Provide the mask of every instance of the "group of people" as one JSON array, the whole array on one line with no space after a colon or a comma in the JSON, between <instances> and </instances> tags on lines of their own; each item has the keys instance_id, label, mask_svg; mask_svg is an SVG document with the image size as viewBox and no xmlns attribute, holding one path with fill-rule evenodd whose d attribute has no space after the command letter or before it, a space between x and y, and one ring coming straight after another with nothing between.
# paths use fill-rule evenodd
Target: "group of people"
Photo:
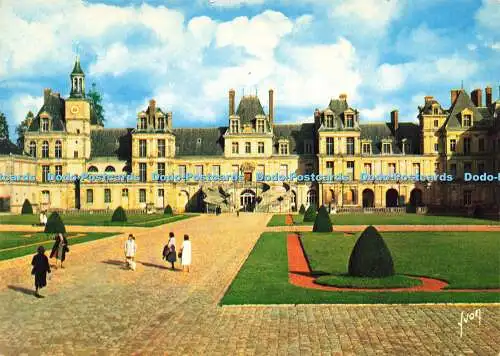
<instances>
[{"instance_id":1,"label":"group of people","mask_svg":"<svg viewBox=\"0 0 500 356\"><path fill-rule=\"evenodd\" d=\"M43 226L47 225L48 218L47 216L47 212L45 211L40 211L39 218L39 226Z\"/></svg>"},{"instance_id":2,"label":"group of people","mask_svg":"<svg viewBox=\"0 0 500 356\"><path fill-rule=\"evenodd\" d=\"M37 253L32 260L32 275L34 275L35 281L35 296L39 298L43 297L39 293L40 289L46 286L47 282L47 274L51 274L51 268L48 257L45 254L45 249L42 245L37 248ZM67 238L62 234L60 233L55 235L55 242L50 254L50 258L56 258L55 268L57 269L58 260L60 264L60 268L64 268L63 263L66 258L66 254L69 250Z\"/></svg>"}]
</instances>

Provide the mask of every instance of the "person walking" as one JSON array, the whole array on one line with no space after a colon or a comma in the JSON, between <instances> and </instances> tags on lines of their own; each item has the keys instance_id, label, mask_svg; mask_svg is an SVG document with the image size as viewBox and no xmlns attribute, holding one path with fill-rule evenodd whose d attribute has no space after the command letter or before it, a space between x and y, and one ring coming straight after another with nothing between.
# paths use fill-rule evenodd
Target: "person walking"
<instances>
[{"instance_id":1,"label":"person walking","mask_svg":"<svg viewBox=\"0 0 500 356\"><path fill-rule=\"evenodd\" d=\"M137 245L135 241L135 237L131 234L129 234L128 239L125 244L125 250L126 266L131 269L135 271L136 268L135 257L137 249Z\"/></svg>"},{"instance_id":2,"label":"person walking","mask_svg":"<svg viewBox=\"0 0 500 356\"><path fill-rule=\"evenodd\" d=\"M55 241L50 254L49 256L51 259L55 257L56 259L56 263L54 267L57 269L57 262L58 258L59 248L61 244L62 240L59 233L57 233L54 237L54 239Z\"/></svg>"},{"instance_id":3,"label":"person walking","mask_svg":"<svg viewBox=\"0 0 500 356\"><path fill-rule=\"evenodd\" d=\"M175 236L173 232L169 232L169 239L163 250L163 257L166 261L171 263L172 269L172 270L176 270L175 269L174 263L175 263L177 259L176 254L176 246Z\"/></svg>"},{"instance_id":4,"label":"person walking","mask_svg":"<svg viewBox=\"0 0 500 356\"><path fill-rule=\"evenodd\" d=\"M49 261L45 253L45 249L42 245L37 248L37 254L33 258L31 263L33 267L31 272L35 279L35 296L38 298L43 298L39 293L39 289L45 287L47 283L46 281L47 273L51 273Z\"/></svg>"},{"instance_id":5,"label":"person walking","mask_svg":"<svg viewBox=\"0 0 500 356\"><path fill-rule=\"evenodd\" d=\"M55 242L52 249L50 256L50 258L56 257L56 262L55 267L57 270L57 261L60 261L60 267L63 268L63 261L64 263L66 257L66 253L69 252L68 243L67 239L62 233L58 233L55 237Z\"/></svg>"},{"instance_id":6,"label":"person walking","mask_svg":"<svg viewBox=\"0 0 500 356\"><path fill-rule=\"evenodd\" d=\"M190 268L192 254L191 241L189 240L189 236L185 233L183 244L180 251L179 256L181 258L181 262L183 269L184 272L189 272L189 268Z\"/></svg>"}]
</instances>

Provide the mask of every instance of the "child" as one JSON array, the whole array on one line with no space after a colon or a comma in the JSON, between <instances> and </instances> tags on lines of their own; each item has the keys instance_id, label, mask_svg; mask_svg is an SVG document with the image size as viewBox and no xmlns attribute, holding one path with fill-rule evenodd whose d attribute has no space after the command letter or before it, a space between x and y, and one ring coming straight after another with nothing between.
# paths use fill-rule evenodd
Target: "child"
<instances>
[{"instance_id":1,"label":"child","mask_svg":"<svg viewBox=\"0 0 500 356\"><path fill-rule=\"evenodd\" d=\"M37 249L37 254L33 257L32 262L32 274L35 278L35 296L39 298L43 298L39 293L39 289L45 287L47 283L46 281L47 273L51 274L51 271L48 259L45 254L45 250L43 246L39 246Z\"/></svg>"},{"instance_id":2,"label":"child","mask_svg":"<svg viewBox=\"0 0 500 356\"><path fill-rule=\"evenodd\" d=\"M130 233L127 242L126 240L125 247L125 253L126 263L129 268L135 271L136 267L136 264L134 260L136 255L137 245L135 241L135 237L131 234Z\"/></svg>"}]
</instances>

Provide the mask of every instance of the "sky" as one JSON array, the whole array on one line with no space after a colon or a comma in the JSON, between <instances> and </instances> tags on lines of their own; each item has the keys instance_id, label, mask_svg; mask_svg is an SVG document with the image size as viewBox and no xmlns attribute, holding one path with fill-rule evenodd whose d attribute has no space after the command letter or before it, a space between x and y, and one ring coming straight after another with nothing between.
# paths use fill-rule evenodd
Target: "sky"
<instances>
[{"instance_id":1,"label":"sky","mask_svg":"<svg viewBox=\"0 0 500 356\"><path fill-rule=\"evenodd\" d=\"M43 102L43 88L49 88L68 97L70 88L69 76L78 52L89 89L93 82L102 94L107 127L135 127L138 112L147 108L148 101L153 98L164 111L173 111L173 127L202 127L228 125L228 90L235 88L237 103L243 94L258 94L266 112L268 104L268 89L275 90L275 123L290 123L312 121L314 108L326 108L330 100L346 92L349 105L359 110L362 122L388 121L392 109L399 109L401 121L414 121L426 95L435 96L445 108L450 104L450 89L463 87L468 91L489 85L494 88L494 98L498 98L500 79L500 0L201 0L109 1L55 0L0 0L0 111L6 114L10 127L11 139L15 139L15 126L24 119L28 111L38 112Z\"/></svg>"}]
</instances>

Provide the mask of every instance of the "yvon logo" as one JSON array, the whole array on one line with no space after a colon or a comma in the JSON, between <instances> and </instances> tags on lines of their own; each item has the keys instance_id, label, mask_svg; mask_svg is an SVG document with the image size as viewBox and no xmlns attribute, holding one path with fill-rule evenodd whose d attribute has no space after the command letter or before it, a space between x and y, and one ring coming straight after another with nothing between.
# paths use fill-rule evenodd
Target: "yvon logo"
<instances>
[{"instance_id":1,"label":"yvon logo","mask_svg":"<svg viewBox=\"0 0 500 356\"><path fill-rule=\"evenodd\" d=\"M458 324L460 327L460 337L464 336L463 335L463 325L474 320L474 319L478 320L478 325L481 325L481 309L477 309L474 311L469 313L465 313L462 311L460 315L460 321Z\"/></svg>"}]
</instances>

